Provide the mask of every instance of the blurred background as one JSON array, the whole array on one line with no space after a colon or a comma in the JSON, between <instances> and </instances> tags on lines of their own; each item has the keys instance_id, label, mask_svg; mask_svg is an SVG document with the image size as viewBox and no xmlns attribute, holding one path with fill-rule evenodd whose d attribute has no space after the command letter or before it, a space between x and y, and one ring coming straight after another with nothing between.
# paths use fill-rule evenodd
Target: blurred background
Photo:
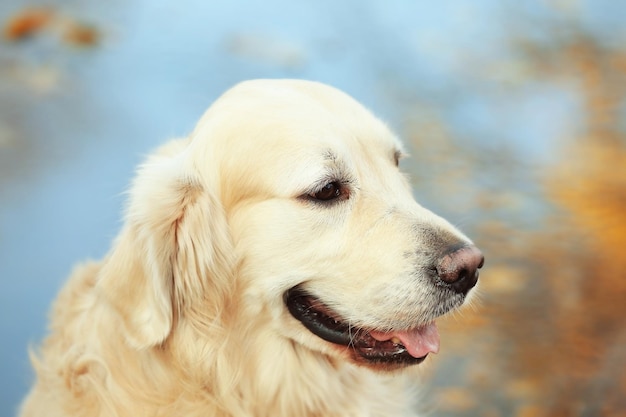
<instances>
[{"instance_id":1,"label":"blurred background","mask_svg":"<svg viewBox=\"0 0 626 417\"><path fill-rule=\"evenodd\" d=\"M287 77L320 80L346 91L387 121L409 146L413 157L402 166L411 175L418 201L460 226L485 251L487 263L481 274L480 296L471 307L441 323L442 351L424 369L423 408L433 416L626 416L626 2L610 0L449 1L279 0L215 2L202 1L96 0L4 0L0 5L0 233L0 416L12 416L32 378L26 347L44 337L48 307L76 261L103 257L119 228L123 194L142 156L171 137L188 134L201 114L225 89L246 78Z\"/></svg>"}]
</instances>

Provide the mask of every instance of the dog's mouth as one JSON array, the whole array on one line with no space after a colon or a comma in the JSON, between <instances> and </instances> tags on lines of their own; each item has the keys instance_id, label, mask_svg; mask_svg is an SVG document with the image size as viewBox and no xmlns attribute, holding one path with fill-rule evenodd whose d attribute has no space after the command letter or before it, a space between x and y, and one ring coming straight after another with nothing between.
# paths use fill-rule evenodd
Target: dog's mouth
<instances>
[{"instance_id":1,"label":"dog's mouth","mask_svg":"<svg viewBox=\"0 0 626 417\"><path fill-rule=\"evenodd\" d=\"M297 286L285 294L285 302L292 316L298 320L312 333L326 341L338 345L348 347L356 359L374 365L387 365L391 367L396 367L422 363L429 353L437 353L439 349L439 336L437 328L434 322L408 330L402 330L382 331L352 326L319 300Z\"/></svg>"}]
</instances>

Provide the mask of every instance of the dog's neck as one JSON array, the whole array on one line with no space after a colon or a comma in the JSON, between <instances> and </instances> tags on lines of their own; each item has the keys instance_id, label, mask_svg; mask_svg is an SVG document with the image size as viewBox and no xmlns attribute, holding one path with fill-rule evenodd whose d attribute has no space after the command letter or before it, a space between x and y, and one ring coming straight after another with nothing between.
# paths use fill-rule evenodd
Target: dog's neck
<instances>
[{"instance_id":1,"label":"dog's neck","mask_svg":"<svg viewBox=\"0 0 626 417\"><path fill-rule=\"evenodd\" d=\"M247 332L227 333L218 329L233 328L229 326L213 326L214 335L198 334L198 329L181 322L176 334L163 347L172 360L180 361L180 369L185 369L189 384L180 384L192 387L212 387L213 392L181 393L182 398L189 395L188 401L205 401L209 410L220 404L218 415L263 417L263 410L267 410L267 416L393 416L413 415L414 405L407 403L414 397L406 394L411 388L406 373L384 374L373 371L306 348L290 340L257 332ZM204 344L198 343L193 346L205 346L202 350L191 351L183 342L191 337L208 337L215 338ZM379 408L372 409L370 401L365 409L353 399L364 398L378 398ZM385 383L372 384L372 379L384 379ZM370 390L372 386L379 387L375 393ZM219 381L223 384L217 387L214 381ZM218 348L207 350L209 346ZM270 362L266 358L276 358Z\"/></svg>"}]
</instances>

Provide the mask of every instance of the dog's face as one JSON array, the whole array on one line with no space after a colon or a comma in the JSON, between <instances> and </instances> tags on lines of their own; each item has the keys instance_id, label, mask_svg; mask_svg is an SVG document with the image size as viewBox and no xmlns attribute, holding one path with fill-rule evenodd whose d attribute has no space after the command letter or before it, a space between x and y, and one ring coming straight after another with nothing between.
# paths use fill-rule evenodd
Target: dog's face
<instances>
[{"instance_id":1,"label":"dog's face","mask_svg":"<svg viewBox=\"0 0 626 417\"><path fill-rule=\"evenodd\" d=\"M262 317L267 331L302 348L379 369L390 369L421 362L428 353L438 351L439 341L434 319L461 305L476 281L483 256L462 233L415 201L406 178L399 169L398 162L405 155L401 144L386 126L350 97L325 85L299 81L257 81L240 84L220 98L203 117L188 142L182 143L163 153L176 153L174 168L181 166L192 186L178 185L178 192L186 189L186 197L171 198L175 207L187 204L191 207L171 209L175 232L160 238L174 240L176 246L166 262L173 262L174 285L167 296L186 300L173 302L184 315L185 303L207 303L207 295L194 297L195 292L212 291L205 281L215 279L220 258L233 257L227 263L232 270L223 285L236 286L241 298L236 304L249 316ZM141 172L135 189L143 189ZM155 333L165 337L171 329L163 329Z\"/></svg>"},{"instance_id":2,"label":"dog's face","mask_svg":"<svg viewBox=\"0 0 626 417\"><path fill-rule=\"evenodd\" d=\"M218 122L197 131L194 140L216 137L210 129L217 129L219 139L210 152L221 153L222 196L236 252L241 262L240 278L246 291L246 304L255 304L271 313L275 330L278 335L324 353L346 356L360 363L388 367L419 362L429 353L438 350L438 334L433 322L437 317L462 304L467 293L475 282L482 257L467 238L444 220L419 205L414 199L407 181L397 165L404 152L401 144L385 125L345 94L320 84L282 81L245 84L227 94L207 116L209 124L219 118ZM437 267L450 252L466 259L464 283L453 285L438 277ZM236 108L243 113L238 120L222 119L228 108Z\"/></svg>"}]
</instances>

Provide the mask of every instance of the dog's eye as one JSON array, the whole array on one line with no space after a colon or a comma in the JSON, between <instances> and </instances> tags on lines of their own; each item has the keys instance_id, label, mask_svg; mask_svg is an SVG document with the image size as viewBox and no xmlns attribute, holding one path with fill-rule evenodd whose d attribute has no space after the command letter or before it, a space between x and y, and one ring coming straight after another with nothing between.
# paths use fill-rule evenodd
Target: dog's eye
<instances>
[{"instance_id":1,"label":"dog's eye","mask_svg":"<svg viewBox=\"0 0 626 417\"><path fill-rule=\"evenodd\" d=\"M398 168L400 159L404 156L402 152L398 150L394 152L394 161L396 168L397 166Z\"/></svg>"},{"instance_id":2,"label":"dog's eye","mask_svg":"<svg viewBox=\"0 0 626 417\"><path fill-rule=\"evenodd\" d=\"M311 194L309 196L316 200L323 201L327 201L335 199L342 195L342 188L339 182L334 181L327 184L318 191Z\"/></svg>"}]
</instances>

